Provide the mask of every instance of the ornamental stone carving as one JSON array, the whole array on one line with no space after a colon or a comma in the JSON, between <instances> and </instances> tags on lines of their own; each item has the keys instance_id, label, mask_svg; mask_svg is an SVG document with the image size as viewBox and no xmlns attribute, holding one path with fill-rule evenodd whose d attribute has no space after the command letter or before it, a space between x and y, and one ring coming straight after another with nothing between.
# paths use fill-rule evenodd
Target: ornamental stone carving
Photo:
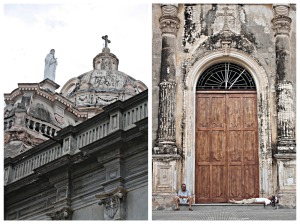
<instances>
[{"instance_id":1,"label":"ornamental stone carving","mask_svg":"<svg viewBox=\"0 0 300 224\"><path fill-rule=\"evenodd\" d=\"M118 187L113 191L109 193L97 195L96 196L99 200L99 205L103 205L104 207L104 219L107 220L126 220L126 195L127 193L125 189L121 187Z\"/></svg>"},{"instance_id":2,"label":"ornamental stone carving","mask_svg":"<svg viewBox=\"0 0 300 224\"><path fill-rule=\"evenodd\" d=\"M173 4L168 4L166 5L162 5L161 10L162 8L162 15L159 20L160 24L160 28L163 34L166 33L168 33L176 35L179 28L180 19L177 17L178 10L177 5Z\"/></svg>"},{"instance_id":3,"label":"ornamental stone carving","mask_svg":"<svg viewBox=\"0 0 300 224\"><path fill-rule=\"evenodd\" d=\"M160 105L161 105L159 109L160 114L159 121L159 126L158 141L161 142L170 142L174 143L175 141L175 119L173 115L175 110L175 101L172 99L175 99L176 83L173 81L164 81L159 84L160 88Z\"/></svg>"},{"instance_id":4,"label":"ornamental stone carving","mask_svg":"<svg viewBox=\"0 0 300 224\"><path fill-rule=\"evenodd\" d=\"M289 8L291 7L287 4L282 4L278 5L273 5L273 9L274 17L272 20L273 25L273 29L275 32L275 36L278 35L282 34L283 35L289 35L291 28L291 24L292 20L289 16L288 18L289 12Z\"/></svg>"},{"instance_id":5,"label":"ornamental stone carving","mask_svg":"<svg viewBox=\"0 0 300 224\"><path fill-rule=\"evenodd\" d=\"M58 211L46 214L48 216L53 220L72 220L72 218L73 210L68 207L65 207Z\"/></svg>"},{"instance_id":6,"label":"ornamental stone carving","mask_svg":"<svg viewBox=\"0 0 300 224\"><path fill-rule=\"evenodd\" d=\"M278 136L279 146L278 151L284 152L289 151L294 151L295 149L295 111L293 95L293 86L291 82L287 81L283 81L279 83L277 87L278 91Z\"/></svg>"},{"instance_id":7,"label":"ornamental stone carving","mask_svg":"<svg viewBox=\"0 0 300 224\"><path fill-rule=\"evenodd\" d=\"M282 34L283 35L289 35L291 29L291 25L292 19L288 17L284 16L279 16L281 17L274 18L272 21L273 25L273 29L275 32L275 36L278 35Z\"/></svg>"}]
</instances>

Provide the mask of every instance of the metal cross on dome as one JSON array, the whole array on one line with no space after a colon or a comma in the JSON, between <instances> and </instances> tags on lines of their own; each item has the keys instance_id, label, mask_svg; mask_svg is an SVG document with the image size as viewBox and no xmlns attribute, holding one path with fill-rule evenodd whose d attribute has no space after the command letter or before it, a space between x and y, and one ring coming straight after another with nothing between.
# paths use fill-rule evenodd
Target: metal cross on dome
<instances>
[{"instance_id":1,"label":"metal cross on dome","mask_svg":"<svg viewBox=\"0 0 300 224\"><path fill-rule=\"evenodd\" d=\"M108 35L106 35L101 37L103 38L101 39L105 40L105 48L107 48L108 43L112 43L111 42L108 38Z\"/></svg>"}]
</instances>

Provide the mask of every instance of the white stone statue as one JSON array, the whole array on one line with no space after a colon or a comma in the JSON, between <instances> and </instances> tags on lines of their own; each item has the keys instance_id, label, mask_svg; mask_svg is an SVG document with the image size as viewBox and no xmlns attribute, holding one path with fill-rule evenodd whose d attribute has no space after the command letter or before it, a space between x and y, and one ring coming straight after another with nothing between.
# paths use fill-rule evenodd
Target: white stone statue
<instances>
[{"instance_id":1,"label":"white stone statue","mask_svg":"<svg viewBox=\"0 0 300 224\"><path fill-rule=\"evenodd\" d=\"M46 56L45 61L44 78L45 79L47 78L53 81L55 81L55 75L57 63L57 58L54 57L55 51L54 49L51 49L49 54Z\"/></svg>"}]
</instances>

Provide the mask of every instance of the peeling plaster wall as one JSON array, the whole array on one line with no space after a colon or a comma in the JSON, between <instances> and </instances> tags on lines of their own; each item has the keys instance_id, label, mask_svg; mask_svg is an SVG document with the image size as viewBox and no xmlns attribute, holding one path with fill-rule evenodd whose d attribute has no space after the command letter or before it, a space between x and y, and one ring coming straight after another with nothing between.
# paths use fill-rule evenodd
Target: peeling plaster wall
<instances>
[{"instance_id":1,"label":"peeling plaster wall","mask_svg":"<svg viewBox=\"0 0 300 224\"><path fill-rule=\"evenodd\" d=\"M161 38L161 31L159 27L159 18L161 15L161 9L160 4L153 4L152 7L152 13L153 11L152 18L152 29L153 35L152 56L152 133L153 147L157 138L158 121L158 117L159 95L159 88L161 64L161 51L162 47Z\"/></svg>"},{"instance_id":2,"label":"peeling plaster wall","mask_svg":"<svg viewBox=\"0 0 300 224\"><path fill-rule=\"evenodd\" d=\"M276 160L272 158L277 149L277 107L278 103L276 89L276 58L275 41L272 19L274 18L272 4L230 4L226 5L218 4L178 4L178 17L180 21L180 26L177 33L176 56L176 138L176 145L183 150L182 171L178 178L177 185L178 190L181 182L186 182L189 188L193 192L194 176L194 133L193 124L195 116L193 105L193 94L195 94L195 83L199 77L201 71L219 61L234 61L252 71L258 88L257 92L258 112L259 164L260 168L259 173L260 196L265 196L278 190L278 172ZM159 25L159 18L161 14L160 4L153 4L153 11L153 126L153 140L156 140L158 109L158 89L161 48L161 41ZM296 6L291 4L289 16L292 20L290 35L290 51L291 71L286 75L285 79L291 82L296 83ZM232 44L228 54L223 57L213 56L217 54L222 55L224 50L221 41L224 36L224 10L225 6L229 7L228 12L227 23ZM206 59L206 64L201 62Z\"/></svg>"}]
</instances>

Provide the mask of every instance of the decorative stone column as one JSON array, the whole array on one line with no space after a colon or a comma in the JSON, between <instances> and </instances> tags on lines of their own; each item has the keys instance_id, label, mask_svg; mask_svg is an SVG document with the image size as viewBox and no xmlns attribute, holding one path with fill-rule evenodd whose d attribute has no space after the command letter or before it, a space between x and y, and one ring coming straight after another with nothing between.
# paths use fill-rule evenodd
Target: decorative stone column
<instances>
[{"instance_id":1,"label":"decorative stone column","mask_svg":"<svg viewBox=\"0 0 300 224\"><path fill-rule=\"evenodd\" d=\"M281 4L279 5L273 5L274 18L272 19L273 27L275 32L276 70L276 80L277 102L277 135L278 139L277 146L277 154L273 156L277 159L278 175L278 193L281 199L281 204L294 206L296 202L296 159L295 126L295 95L294 86L292 80L290 49L290 33L292 20L289 16L289 12L290 6L287 4Z\"/></svg>"},{"instance_id":2,"label":"decorative stone column","mask_svg":"<svg viewBox=\"0 0 300 224\"><path fill-rule=\"evenodd\" d=\"M179 27L180 20L177 16L178 10L177 4L163 4L161 7L162 15L159 20L162 33L161 69L160 73L159 96L158 130L158 138L155 146L153 150L153 208L165 208L173 205L173 199L176 193L177 179L179 173L178 171L180 155L176 145L176 130L175 126L176 118L176 84L175 80L176 74L176 38Z\"/></svg>"},{"instance_id":3,"label":"decorative stone column","mask_svg":"<svg viewBox=\"0 0 300 224\"><path fill-rule=\"evenodd\" d=\"M107 220L126 220L126 195L127 193L125 189L121 187L119 187L109 193L102 194L96 195L96 198L100 199L98 204L101 206L102 204L104 207L104 219Z\"/></svg>"}]
</instances>

